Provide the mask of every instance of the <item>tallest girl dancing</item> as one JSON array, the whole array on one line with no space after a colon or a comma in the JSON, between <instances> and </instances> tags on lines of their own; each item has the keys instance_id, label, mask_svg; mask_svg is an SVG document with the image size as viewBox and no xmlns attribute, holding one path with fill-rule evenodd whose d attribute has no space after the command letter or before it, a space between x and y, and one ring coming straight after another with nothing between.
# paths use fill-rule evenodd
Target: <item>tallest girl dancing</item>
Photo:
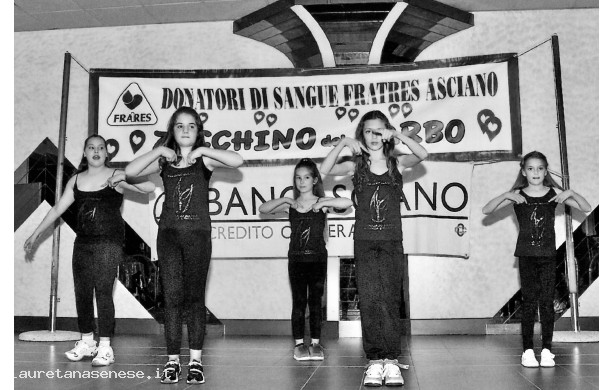
<instances>
[{"instance_id":1,"label":"tallest girl dancing","mask_svg":"<svg viewBox=\"0 0 612 390\"><path fill-rule=\"evenodd\" d=\"M401 351L401 330L400 313L403 266L403 252L400 208L402 181L402 171L415 165L427 157L427 151L414 140L395 130L385 115L379 111L370 111L362 117L357 127L355 139L346 137L330 152L321 165L321 173L336 175L352 175L356 198L354 249L357 285L360 296L360 307L364 349L369 362L363 382L364 386L382 386L400 386L404 384L397 359ZM395 138L406 145L414 154L401 156L394 156ZM356 157L351 161L337 163L340 152L346 146Z\"/></svg>"}]
</instances>

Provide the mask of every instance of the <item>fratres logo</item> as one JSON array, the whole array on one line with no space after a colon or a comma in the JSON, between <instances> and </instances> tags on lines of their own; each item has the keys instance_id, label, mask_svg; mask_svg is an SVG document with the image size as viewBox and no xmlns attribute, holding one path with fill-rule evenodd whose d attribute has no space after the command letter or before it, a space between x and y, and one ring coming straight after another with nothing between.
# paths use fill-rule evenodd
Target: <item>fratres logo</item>
<instances>
[{"instance_id":1,"label":"fratres logo","mask_svg":"<svg viewBox=\"0 0 612 390\"><path fill-rule=\"evenodd\" d=\"M120 94L107 120L108 125L113 126L153 125L157 123L157 117L150 104L138 84L133 82Z\"/></svg>"}]
</instances>

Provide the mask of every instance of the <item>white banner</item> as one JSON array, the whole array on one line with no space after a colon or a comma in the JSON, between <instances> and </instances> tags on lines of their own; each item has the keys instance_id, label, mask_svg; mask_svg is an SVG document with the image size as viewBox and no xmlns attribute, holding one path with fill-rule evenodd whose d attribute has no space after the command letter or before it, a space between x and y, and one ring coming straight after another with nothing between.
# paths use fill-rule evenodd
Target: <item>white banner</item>
<instances>
[{"instance_id":1,"label":"white banner","mask_svg":"<svg viewBox=\"0 0 612 390\"><path fill-rule=\"evenodd\" d=\"M471 160L490 159L492 155L509 158L520 154L520 121L518 117L518 70L516 61L488 62L479 57L408 65L371 68L316 70L246 70L175 72L117 71L93 72L94 85L97 90L92 107L96 114L97 132L106 138L113 162L129 162L139 155L150 150L164 133L170 116L179 106L191 106L199 112L205 126L207 146L236 151L247 161L253 161L324 157L343 135L353 137L357 123L364 113L371 110L380 110L388 116L394 126L420 142L430 154L432 160Z\"/></svg>"},{"instance_id":2,"label":"white banner","mask_svg":"<svg viewBox=\"0 0 612 390\"><path fill-rule=\"evenodd\" d=\"M214 171L211 183L209 206L212 222L213 258L274 258L287 256L290 233L288 215L260 215L257 210L262 203L271 199L286 196L292 197L293 166L265 166L261 167L244 167L237 169L218 169ZM405 172L403 190L410 210L401 204L402 226L404 250L406 254L463 257L469 257L469 235L470 190L473 165L469 163L424 162ZM343 214L328 213L328 251L330 256L353 256L353 240L354 208ZM329 177L323 178L327 196L351 197L352 185L350 178ZM154 216L160 217L164 196L160 188L150 202L152 243L156 242L157 226ZM152 247L152 259L157 259L156 247Z\"/></svg>"}]
</instances>

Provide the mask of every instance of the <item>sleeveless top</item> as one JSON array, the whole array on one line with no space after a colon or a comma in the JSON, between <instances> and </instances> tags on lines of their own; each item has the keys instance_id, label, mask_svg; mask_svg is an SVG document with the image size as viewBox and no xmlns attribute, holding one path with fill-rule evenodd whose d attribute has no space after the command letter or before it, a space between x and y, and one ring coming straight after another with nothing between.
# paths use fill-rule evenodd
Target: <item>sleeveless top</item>
<instances>
[{"instance_id":1,"label":"sleeveless top","mask_svg":"<svg viewBox=\"0 0 612 390\"><path fill-rule=\"evenodd\" d=\"M402 230L400 210L401 192L399 186L393 184L390 174L388 171L380 175L368 171L366 174L366 180L362 185L360 191L355 190L356 200L354 240L402 241ZM402 183L402 177L399 171L395 170L394 175L397 183Z\"/></svg>"},{"instance_id":2,"label":"sleeveless top","mask_svg":"<svg viewBox=\"0 0 612 390\"><path fill-rule=\"evenodd\" d=\"M93 243L103 241L111 241L123 244L125 232L124 220L121 215L120 209L123 201L123 195L109 186L99 190L93 191L83 191L79 190L77 185L78 179L78 173L73 188L75 201L74 203L77 211L76 242L81 243Z\"/></svg>"},{"instance_id":3,"label":"sleeveless top","mask_svg":"<svg viewBox=\"0 0 612 390\"><path fill-rule=\"evenodd\" d=\"M324 237L324 233L326 224L326 217L323 211L314 212L313 210L303 213L301 213L290 207L289 212L289 217L291 232L288 257L290 261L312 262L319 261L325 261L327 258L327 251Z\"/></svg>"},{"instance_id":4,"label":"sleeveless top","mask_svg":"<svg viewBox=\"0 0 612 390\"><path fill-rule=\"evenodd\" d=\"M540 197L531 197L521 190L519 194L526 198L526 203L514 204L514 210L516 214L519 226L519 233L514 256L552 256L556 255L556 247L554 226L556 202L548 202L557 194L552 187L546 194Z\"/></svg>"},{"instance_id":5,"label":"sleeveless top","mask_svg":"<svg viewBox=\"0 0 612 390\"><path fill-rule=\"evenodd\" d=\"M212 173L205 165L202 158L198 158L191 166L184 168L178 168L169 164L162 170L161 175L165 192L165 197L160 218L159 229L199 230L211 230L211 220L209 214L209 183Z\"/></svg>"}]
</instances>

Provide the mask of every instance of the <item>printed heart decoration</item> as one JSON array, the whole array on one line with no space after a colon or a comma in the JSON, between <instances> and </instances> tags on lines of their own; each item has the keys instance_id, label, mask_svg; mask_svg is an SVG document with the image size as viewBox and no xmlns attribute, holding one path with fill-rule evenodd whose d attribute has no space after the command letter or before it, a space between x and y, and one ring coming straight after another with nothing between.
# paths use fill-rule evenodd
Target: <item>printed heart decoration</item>
<instances>
[{"instance_id":1,"label":"printed heart decoration","mask_svg":"<svg viewBox=\"0 0 612 390\"><path fill-rule=\"evenodd\" d=\"M352 109L348 111L348 115L351 122L359 115L359 110L355 109Z\"/></svg>"},{"instance_id":2,"label":"printed heart decoration","mask_svg":"<svg viewBox=\"0 0 612 390\"><path fill-rule=\"evenodd\" d=\"M411 104L409 103L405 103L403 104L402 105L401 110L404 117L405 118L412 113L413 109Z\"/></svg>"},{"instance_id":3,"label":"printed heart decoration","mask_svg":"<svg viewBox=\"0 0 612 390\"><path fill-rule=\"evenodd\" d=\"M106 141L106 145L109 158L109 161L112 160L119 150L119 143L114 139L109 139Z\"/></svg>"},{"instance_id":4,"label":"printed heart decoration","mask_svg":"<svg viewBox=\"0 0 612 390\"><path fill-rule=\"evenodd\" d=\"M491 142L501 131L502 127L502 123L500 119L496 117L493 111L489 109L483 109L478 113L477 117L477 121L483 133L486 134Z\"/></svg>"},{"instance_id":5,"label":"printed heart decoration","mask_svg":"<svg viewBox=\"0 0 612 390\"><path fill-rule=\"evenodd\" d=\"M277 120L277 116L274 114L270 114L266 117L266 121L268 125L269 127L270 125L270 127L275 124Z\"/></svg>"},{"instance_id":6,"label":"printed heart decoration","mask_svg":"<svg viewBox=\"0 0 612 390\"><path fill-rule=\"evenodd\" d=\"M389 106L389 112L392 118L393 117L394 117L399 113L400 109L399 105L395 103L394 103Z\"/></svg>"},{"instance_id":7,"label":"printed heart decoration","mask_svg":"<svg viewBox=\"0 0 612 390\"><path fill-rule=\"evenodd\" d=\"M496 117L493 117L487 126L488 131L486 133L490 141L492 140L501 132L502 124L500 119Z\"/></svg>"},{"instance_id":8,"label":"printed heart decoration","mask_svg":"<svg viewBox=\"0 0 612 390\"><path fill-rule=\"evenodd\" d=\"M141 130L134 130L130 135L129 140L131 148L134 154L144 145L144 141L146 140L146 137L145 133Z\"/></svg>"},{"instance_id":9,"label":"printed heart decoration","mask_svg":"<svg viewBox=\"0 0 612 390\"><path fill-rule=\"evenodd\" d=\"M128 91L126 91L126 92L122 97L122 99L124 103L130 110L134 110L135 108L139 106L143 99L142 95L139 94L133 95Z\"/></svg>"},{"instance_id":10,"label":"printed heart decoration","mask_svg":"<svg viewBox=\"0 0 612 390\"><path fill-rule=\"evenodd\" d=\"M263 111L258 111L254 113L254 120L257 126L257 124L258 124L264 119L265 115Z\"/></svg>"},{"instance_id":11,"label":"printed heart decoration","mask_svg":"<svg viewBox=\"0 0 612 390\"><path fill-rule=\"evenodd\" d=\"M335 113L338 120L340 120L346 113L346 108L343 107L339 107L335 109Z\"/></svg>"}]
</instances>

